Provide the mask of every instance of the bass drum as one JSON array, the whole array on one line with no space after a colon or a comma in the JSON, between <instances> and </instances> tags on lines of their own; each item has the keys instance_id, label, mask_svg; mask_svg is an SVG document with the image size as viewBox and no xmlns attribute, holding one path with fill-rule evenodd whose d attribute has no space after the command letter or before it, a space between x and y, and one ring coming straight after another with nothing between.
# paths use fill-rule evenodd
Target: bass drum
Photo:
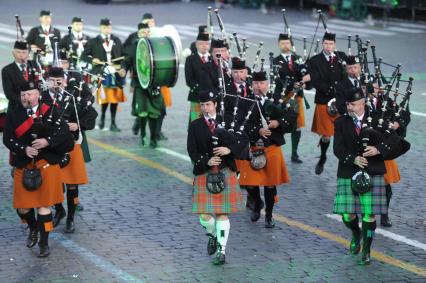
<instances>
[{"instance_id":1,"label":"bass drum","mask_svg":"<svg viewBox=\"0 0 426 283\"><path fill-rule=\"evenodd\" d=\"M143 88L162 87L173 87L176 83L178 76L181 51L181 44L179 36L176 30L173 26L168 25L158 29L159 30L159 34L152 37L140 39L137 46L136 55L136 65L138 78L140 83Z\"/></svg>"}]
</instances>

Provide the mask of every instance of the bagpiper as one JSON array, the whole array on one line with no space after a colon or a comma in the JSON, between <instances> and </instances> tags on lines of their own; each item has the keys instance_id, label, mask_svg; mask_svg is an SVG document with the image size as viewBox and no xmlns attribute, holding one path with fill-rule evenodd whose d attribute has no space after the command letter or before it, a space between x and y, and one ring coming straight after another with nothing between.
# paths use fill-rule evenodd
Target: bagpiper
<instances>
[{"instance_id":1,"label":"bagpiper","mask_svg":"<svg viewBox=\"0 0 426 283\"><path fill-rule=\"evenodd\" d=\"M239 184L246 187L248 193L254 201L254 208L251 213L251 221L256 222L260 217L260 212L265 204L265 228L274 228L275 224L272 214L275 202L278 201L277 192L277 186L282 184L289 183L290 180L281 146L285 144L284 133L291 132L296 121L296 113L291 107L286 109L284 105L280 102L281 97L270 93L268 98L269 82L265 71L261 71L252 73L252 87L257 106L253 111L249 125L246 130L250 140L251 161L239 160L237 164L240 173ZM259 187L264 186L264 194L265 202L261 200Z\"/></svg>"},{"instance_id":2,"label":"bagpiper","mask_svg":"<svg viewBox=\"0 0 426 283\"><path fill-rule=\"evenodd\" d=\"M221 116L216 113L217 102L217 94L210 90L200 92L199 96L202 114L203 116L193 121L189 127L187 141L187 151L194 165L193 172L195 176L192 197L192 212L200 215L200 222L206 231L209 239L207 246L207 251L210 256L216 253L213 263L216 265L221 265L225 263L225 251L230 230L230 223L228 215L239 211L242 206L242 195L238 183L236 171L235 157L240 155L241 151L245 148L247 141L240 140L221 126L223 121Z\"/></svg>"},{"instance_id":3,"label":"bagpiper","mask_svg":"<svg viewBox=\"0 0 426 283\"><path fill-rule=\"evenodd\" d=\"M320 137L319 146L321 150L320 158L315 168L315 174L320 175L323 171L325 162L327 158L326 154L329 146L331 137L334 135L334 127L333 122L337 117L337 113L328 113L328 104L335 96L335 90L337 83L344 79L346 76L343 66L343 62L346 61L346 56L343 52L335 51L336 43L336 35L333 33L326 32L323 37L322 44L323 48L322 52L310 58L308 65L311 78L312 86L316 89L315 100L316 105L312 125L311 131L321 136Z\"/></svg>"},{"instance_id":4,"label":"bagpiper","mask_svg":"<svg viewBox=\"0 0 426 283\"><path fill-rule=\"evenodd\" d=\"M211 61L209 50L210 50L210 40L208 34L203 33L199 33L195 43L196 51L186 58L185 65L185 75L186 85L189 87L188 100L190 102L189 119L189 123L199 118L201 114L199 99L199 92L204 88L202 84L202 69L204 65Z\"/></svg>"},{"instance_id":5,"label":"bagpiper","mask_svg":"<svg viewBox=\"0 0 426 283\"><path fill-rule=\"evenodd\" d=\"M64 153L71 151L74 145L73 139L68 130L66 123L62 120L56 108L51 108L40 100L40 93L34 82L31 81L21 87L21 98L22 104L13 111L8 113L6 126L3 136L3 142L13 155L12 166L16 167L14 174L13 206L24 223L28 223L29 233L26 246L31 249L37 242L40 248L38 257L45 257L49 256L48 234L53 230L51 206L63 200L62 184L59 163ZM37 208L37 218L35 210Z\"/></svg>"},{"instance_id":6,"label":"bagpiper","mask_svg":"<svg viewBox=\"0 0 426 283\"><path fill-rule=\"evenodd\" d=\"M304 88L310 80L310 76L308 73L307 68L301 57L293 52L292 51L293 46L292 44L291 37L287 34L280 34L278 38L278 44L281 54L273 59L273 64L279 68L278 72L279 76L276 81L276 86L275 90L279 95L284 91L291 91L289 92L297 91L296 95L297 107L297 125L291 133L291 142L292 146L291 157L291 161L295 163L302 163L302 161L299 157L298 152L298 146L300 142L302 128L305 127L305 111ZM283 84L286 84L288 89L283 89Z\"/></svg>"},{"instance_id":7,"label":"bagpiper","mask_svg":"<svg viewBox=\"0 0 426 283\"><path fill-rule=\"evenodd\" d=\"M393 152L394 143L374 129L378 124L380 117L376 112L370 112L366 106L366 99L362 90L358 89L351 93L347 98L347 115L342 116L335 120L335 131L333 149L335 155L339 161L337 175L337 190L334 202L333 213L342 215L343 222L352 232L352 239L350 245L350 252L357 255L360 251L362 238L362 254L360 264L365 265L370 264L370 252L376 226L375 215L387 214L386 192L384 178L386 171L384 160L393 158L389 155ZM362 231L359 227L358 214L362 214Z\"/></svg>"}]
</instances>

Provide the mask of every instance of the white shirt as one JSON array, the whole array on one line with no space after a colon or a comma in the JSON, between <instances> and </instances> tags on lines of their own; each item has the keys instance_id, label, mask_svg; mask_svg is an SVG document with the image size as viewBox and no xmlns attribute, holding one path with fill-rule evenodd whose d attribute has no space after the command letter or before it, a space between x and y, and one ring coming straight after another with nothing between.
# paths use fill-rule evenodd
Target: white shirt
<instances>
[{"instance_id":1,"label":"white shirt","mask_svg":"<svg viewBox=\"0 0 426 283\"><path fill-rule=\"evenodd\" d=\"M290 62L291 58L291 53L281 53L281 56L285 59L287 63Z\"/></svg>"},{"instance_id":2,"label":"white shirt","mask_svg":"<svg viewBox=\"0 0 426 283\"><path fill-rule=\"evenodd\" d=\"M20 63L19 63L15 61L16 64L21 72L26 71L26 69L22 70L24 69L21 68L21 66L23 64L25 65L25 69L26 68L27 64L26 63Z\"/></svg>"},{"instance_id":3,"label":"white shirt","mask_svg":"<svg viewBox=\"0 0 426 283\"><path fill-rule=\"evenodd\" d=\"M211 122L208 120L216 120L216 114L213 116L204 116L205 120L209 123Z\"/></svg>"},{"instance_id":4,"label":"white shirt","mask_svg":"<svg viewBox=\"0 0 426 283\"><path fill-rule=\"evenodd\" d=\"M358 78L348 77L353 85L357 87L360 87L360 79ZM357 85L355 85L355 81L357 81Z\"/></svg>"},{"instance_id":5,"label":"white shirt","mask_svg":"<svg viewBox=\"0 0 426 283\"><path fill-rule=\"evenodd\" d=\"M204 62L208 62L209 60L208 61L209 54L208 52L204 54L202 54L198 52L197 52L199 56L203 61L204 58Z\"/></svg>"},{"instance_id":6,"label":"white shirt","mask_svg":"<svg viewBox=\"0 0 426 283\"><path fill-rule=\"evenodd\" d=\"M35 114L37 112L38 106L37 104L36 106L35 106L31 108L33 113ZM27 109L27 113L29 116L30 113L29 112L30 108Z\"/></svg>"},{"instance_id":7,"label":"white shirt","mask_svg":"<svg viewBox=\"0 0 426 283\"><path fill-rule=\"evenodd\" d=\"M329 54L324 51L323 50L323 54L328 62L330 60L330 56L334 59L335 56L337 56L333 53L331 53Z\"/></svg>"},{"instance_id":8,"label":"white shirt","mask_svg":"<svg viewBox=\"0 0 426 283\"><path fill-rule=\"evenodd\" d=\"M50 24L49 26L45 26L41 25L43 32L48 33L50 30Z\"/></svg>"}]
</instances>

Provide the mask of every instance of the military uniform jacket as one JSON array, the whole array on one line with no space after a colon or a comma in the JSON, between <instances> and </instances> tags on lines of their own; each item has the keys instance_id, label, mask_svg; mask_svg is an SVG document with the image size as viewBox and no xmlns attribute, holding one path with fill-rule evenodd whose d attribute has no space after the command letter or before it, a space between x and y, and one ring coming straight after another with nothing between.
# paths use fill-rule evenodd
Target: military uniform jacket
<instances>
[{"instance_id":1,"label":"military uniform jacket","mask_svg":"<svg viewBox=\"0 0 426 283\"><path fill-rule=\"evenodd\" d=\"M362 148L362 137L366 133L362 130L360 135L357 135L355 128L355 123L352 117L348 115L344 115L335 120L335 131L333 148L335 156L338 158L339 162L338 166L337 177L342 178L351 178L360 168L354 164L355 157L360 155ZM386 173L386 170L384 160L393 159L389 157L393 150L391 145L388 141L390 140L379 134L369 134L370 139L368 145L375 146L381 154L371 157L367 157L368 163L366 170L367 173L371 175L382 175ZM377 124L378 118L380 117L378 112L372 113L373 123L372 121L373 127ZM365 113L362 123L366 123L367 116Z\"/></svg>"},{"instance_id":2,"label":"military uniform jacket","mask_svg":"<svg viewBox=\"0 0 426 283\"><path fill-rule=\"evenodd\" d=\"M218 64L217 66L212 59L210 61L202 65L201 71L200 82L200 90L212 90L212 89L218 92L219 90L219 80L220 74ZM225 85L231 80L231 78L224 70L224 80L226 80L222 83Z\"/></svg>"},{"instance_id":3,"label":"military uniform jacket","mask_svg":"<svg viewBox=\"0 0 426 283\"><path fill-rule=\"evenodd\" d=\"M2 69L2 79L3 89L6 96L9 101L8 109L13 110L11 109L21 105L20 92L21 86L26 83L23 73L14 61L13 63L9 64ZM33 61L28 61L26 65L26 70L27 74L29 74L32 62Z\"/></svg>"},{"instance_id":4,"label":"military uniform jacket","mask_svg":"<svg viewBox=\"0 0 426 283\"><path fill-rule=\"evenodd\" d=\"M268 138L264 138L259 135L259 130L263 127L262 120L259 109L256 105L249 119L248 125L246 125L245 130L250 140L250 143L253 147L260 138L263 142L265 147L272 145L276 145L280 146L285 144L284 134L292 131L293 127L294 128L297 117L297 113L292 110L292 108L286 110L282 110L282 105L277 103L278 96L274 96L275 101L265 100L263 106L259 97L255 97L259 102L260 109L263 116L266 120L277 120L279 124L278 128L270 129L272 134Z\"/></svg>"},{"instance_id":5,"label":"military uniform jacket","mask_svg":"<svg viewBox=\"0 0 426 283\"><path fill-rule=\"evenodd\" d=\"M84 48L85 47L90 39L91 38L83 33L82 38L78 39L77 39L73 33L70 34L72 35L68 34L62 38L59 44L59 48L62 50L70 51L69 48L71 44L73 53L76 53L79 46L78 40L79 42L80 40Z\"/></svg>"},{"instance_id":6,"label":"military uniform jacket","mask_svg":"<svg viewBox=\"0 0 426 283\"><path fill-rule=\"evenodd\" d=\"M190 157L194 164L193 171L194 175L200 175L206 173L211 168L208 164L209 159L213 156L213 151L212 134L206 122L204 117L200 117L191 123L188 130L187 145L187 150ZM248 140L245 135L235 136L224 129L220 129L216 126L217 135L219 138L219 146L223 146L228 147L232 152L228 155L221 157L222 161L220 165L221 169L226 167L235 172L237 168L236 167L235 160L247 146ZM218 114L215 121L220 124L221 118Z\"/></svg>"},{"instance_id":7,"label":"military uniform jacket","mask_svg":"<svg viewBox=\"0 0 426 283\"><path fill-rule=\"evenodd\" d=\"M346 59L346 55L342 52L336 52L337 55L334 58L333 64L330 64L324 54L321 52L311 58L308 62L309 72L310 72L312 85L316 90L315 101L316 104L327 104L335 95L335 88L338 82L342 81L346 77L346 73L344 67L337 61L339 56L344 62Z\"/></svg>"},{"instance_id":8,"label":"military uniform jacket","mask_svg":"<svg viewBox=\"0 0 426 283\"><path fill-rule=\"evenodd\" d=\"M107 54L105 49L103 46L104 40L100 34L98 36L89 40L82 55L82 58L84 61L88 61L88 56L91 55L93 59L97 58L103 62L107 62ZM113 41L111 52L111 60L117 58L121 57L123 55L123 51L122 44L119 38L113 35L110 35L110 41ZM102 73L103 65L94 65L92 72L96 74ZM120 62L116 62L114 63L120 64Z\"/></svg>"},{"instance_id":9,"label":"military uniform jacket","mask_svg":"<svg viewBox=\"0 0 426 283\"><path fill-rule=\"evenodd\" d=\"M30 46L34 45L38 46L41 50L45 51L45 34L41 26L36 26L38 27L33 27L28 34L26 40ZM50 44L51 47L54 48L54 39L55 37L58 42L61 40L61 35L59 30L50 26L49 32L48 33Z\"/></svg>"},{"instance_id":10,"label":"military uniform jacket","mask_svg":"<svg viewBox=\"0 0 426 283\"><path fill-rule=\"evenodd\" d=\"M283 90L283 81L287 76L289 80L288 86L286 90L292 92L294 83L302 81L302 73L303 69L306 75L307 69L306 65L300 62L301 57L297 55L292 53L291 55L291 59L293 63L293 67L290 69L289 64L283 56L283 55L276 56L273 60L273 64L279 66L280 66L278 73L280 78L277 78L275 92L281 94ZM303 89L300 89L296 95L303 96Z\"/></svg>"},{"instance_id":11,"label":"military uniform jacket","mask_svg":"<svg viewBox=\"0 0 426 283\"><path fill-rule=\"evenodd\" d=\"M126 56L131 54L133 47L133 45L138 43L139 39L138 34L137 32L134 32L130 34L124 42L123 45L123 52Z\"/></svg>"},{"instance_id":12,"label":"military uniform jacket","mask_svg":"<svg viewBox=\"0 0 426 283\"><path fill-rule=\"evenodd\" d=\"M345 78L336 85L336 95L335 93L336 101L336 106L338 111L340 115L344 115L346 113L347 109L346 105L347 97L357 89L349 78Z\"/></svg>"},{"instance_id":13,"label":"military uniform jacket","mask_svg":"<svg viewBox=\"0 0 426 283\"><path fill-rule=\"evenodd\" d=\"M207 67L206 64L211 64L207 62L205 63L202 62L201 58L197 52L193 53L193 54L186 58L185 65L185 78L187 86L190 88L188 95L188 101L195 102L199 102L199 98L198 95L199 91L203 88L202 84L203 80L202 76L205 75L203 68ZM207 85L203 87L207 90Z\"/></svg>"},{"instance_id":14,"label":"military uniform jacket","mask_svg":"<svg viewBox=\"0 0 426 283\"><path fill-rule=\"evenodd\" d=\"M33 140L32 133L37 133L37 138L46 138L49 144L46 148L41 149L35 160L45 159L50 164L57 164L65 153L70 151L73 149L74 143L73 139L68 130L68 127L63 120L58 127L54 124L59 116L58 110L53 109L53 122L48 122L47 119L51 109L50 108L42 118L43 122L41 127L39 123L34 123L32 127L22 135L19 138L15 130L25 121L29 118L27 111L21 104L15 111L7 113L7 122L4 130L3 141L6 147L10 150L13 157L11 165L22 169L32 161L25 153L25 149L27 146L31 146Z\"/></svg>"}]
</instances>

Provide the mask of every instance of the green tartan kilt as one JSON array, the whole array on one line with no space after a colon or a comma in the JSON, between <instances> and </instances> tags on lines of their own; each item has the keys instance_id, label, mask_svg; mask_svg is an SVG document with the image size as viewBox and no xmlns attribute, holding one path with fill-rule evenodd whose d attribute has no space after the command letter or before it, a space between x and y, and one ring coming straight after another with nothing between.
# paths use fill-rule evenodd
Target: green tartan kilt
<instances>
[{"instance_id":1,"label":"green tartan kilt","mask_svg":"<svg viewBox=\"0 0 426 283\"><path fill-rule=\"evenodd\" d=\"M226 168L221 171L225 174L225 189L221 193L215 194L211 194L207 189L206 185L207 177L207 173L200 175L194 177L192 196L192 212L199 214L224 214L235 213L243 209L243 202L242 193L239 186L237 177L235 172L234 172Z\"/></svg>"},{"instance_id":2,"label":"green tartan kilt","mask_svg":"<svg viewBox=\"0 0 426 283\"><path fill-rule=\"evenodd\" d=\"M201 107L199 102L190 102L189 120L189 124L193 121L197 119L201 116Z\"/></svg>"},{"instance_id":3,"label":"green tartan kilt","mask_svg":"<svg viewBox=\"0 0 426 283\"><path fill-rule=\"evenodd\" d=\"M337 190L334 202L333 213L338 214L366 214L375 215L386 214L388 209L387 205L385 183L383 175L375 175L371 176L373 185L371 191L367 193L359 195L354 194L351 188L351 179L345 178L338 178L337 183Z\"/></svg>"},{"instance_id":4,"label":"green tartan kilt","mask_svg":"<svg viewBox=\"0 0 426 283\"><path fill-rule=\"evenodd\" d=\"M160 92L156 95L152 95L151 92L138 86L134 88L132 106L132 110L131 115L139 117L145 117L156 118L160 117L163 106L163 100L162 96Z\"/></svg>"}]
</instances>

